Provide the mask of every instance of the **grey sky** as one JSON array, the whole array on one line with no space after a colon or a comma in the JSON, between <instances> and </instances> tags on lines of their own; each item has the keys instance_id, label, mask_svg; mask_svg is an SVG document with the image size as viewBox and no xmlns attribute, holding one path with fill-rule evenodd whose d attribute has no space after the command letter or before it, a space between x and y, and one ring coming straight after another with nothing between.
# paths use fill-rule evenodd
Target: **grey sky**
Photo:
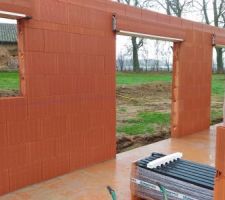
<instances>
[{"instance_id":1,"label":"grey sky","mask_svg":"<svg viewBox=\"0 0 225 200\"><path fill-rule=\"evenodd\" d=\"M17 20L12 20L8 19L0 18L0 23L14 23L15 25L16 21Z\"/></svg>"}]
</instances>

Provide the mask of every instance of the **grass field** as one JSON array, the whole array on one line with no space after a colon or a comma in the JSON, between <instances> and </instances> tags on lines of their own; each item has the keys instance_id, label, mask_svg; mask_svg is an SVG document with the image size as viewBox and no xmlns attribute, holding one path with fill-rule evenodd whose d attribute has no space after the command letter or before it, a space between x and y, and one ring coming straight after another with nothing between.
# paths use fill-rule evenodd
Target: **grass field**
<instances>
[{"instance_id":1,"label":"grass field","mask_svg":"<svg viewBox=\"0 0 225 200\"><path fill-rule=\"evenodd\" d=\"M18 72L0 72L0 91L17 90L19 89L19 76Z\"/></svg>"},{"instance_id":2,"label":"grass field","mask_svg":"<svg viewBox=\"0 0 225 200\"><path fill-rule=\"evenodd\" d=\"M163 83L171 83L172 78L172 74L168 73L117 73L117 84L118 86L123 85L138 85L150 83L156 82Z\"/></svg>"},{"instance_id":3,"label":"grass field","mask_svg":"<svg viewBox=\"0 0 225 200\"><path fill-rule=\"evenodd\" d=\"M214 74L212 80L212 95L218 97L218 98L222 98L224 97L225 85L225 75L221 74Z\"/></svg>"},{"instance_id":4,"label":"grass field","mask_svg":"<svg viewBox=\"0 0 225 200\"><path fill-rule=\"evenodd\" d=\"M126 85L130 85L130 86L134 85L138 85L156 82L159 83L171 83L172 81L172 74L170 73L117 73L117 85L119 86ZM225 82L225 75L221 74L214 74L212 80L212 95L213 95L224 98Z\"/></svg>"},{"instance_id":5,"label":"grass field","mask_svg":"<svg viewBox=\"0 0 225 200\"><path fill-rule=\"evenodd\" d=\"M169 113L155 112L140 112L142 113L138 113L136 118L130 119L128 119L124 125L117 128L117 132L121 133L125 133L129 135L137 135L146 133L150 134L154 134L155 129L156 127L154 126L165 125L169 125L170 123L170 115Z\"/></svg>"},{"instance_id":6,"label":"grass field","mask_svg":"<svg viewBox=\"0 0 225 200\"><path fill-rule=\"evenodd\" d=\"M145 108L143 104L135 110L137 111L136 116L135 115L129 118L129 106L125 106L119 105L119 111L117 108L117 116L125 116L121 123L117 123L117 133L120 134L135 135L148 134L152 134L157 132L157 128L158 129L166 128L165 129L169 130L170 124L170 106L171 105L167 104L168 110L166 110L159 112L155 110L148 109L150 102ZM168 73L117 73L117 88L142 86L140 85L144 84L148 84L171 85L172 79L172 74ZM212 95L211 118L212 123L218 123L221 119L223 114L222 109L224 95L225 85L225 75L221 74L215 74L212 78ZM165 97L169 99L168 95Z\"/></svg>"}]
</instances>

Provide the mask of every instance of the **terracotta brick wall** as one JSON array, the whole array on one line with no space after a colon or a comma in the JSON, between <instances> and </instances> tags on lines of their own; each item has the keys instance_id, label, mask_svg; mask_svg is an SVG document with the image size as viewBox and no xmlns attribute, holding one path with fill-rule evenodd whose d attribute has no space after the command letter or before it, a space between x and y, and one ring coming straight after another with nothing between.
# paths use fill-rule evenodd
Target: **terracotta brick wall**
<instances>
[{"instance_id":1,"label":"terracotta brick wall","mask_svg":"<svg viewBox=\"0 0 225 200\"><path fill-rule=\"evenodd\" d=\"M225 150L224 146L225 136L225 128L224 126L220 126L218 127L217 128L217 133L216 150L216 167L219 173L218 174L215 180L215 187L214 196L214 200L225 200L225 193L224 189L225 183L225 161L224 163L225 155Z\"/></svg>"},{"instance_id":2,"label":"terracotta brick wall","mask_svg":"<svg viewBox=\"0 0 225 200\"><path fill-rule=\"evenodd\" d=\"M36 1L37 5L30 21L23 20L19 22L20 31L19 35L21 74L24 78L21 83L23 96L15 98L0 98L0 195L18 188L47 179L106 160L115 158L116 151L115 132L115 37L111 27L111 13L106 10L95 9L74 3L66 3L66 1L46 0L40 4Z\"/></svg>"},{"instance_id":3,"label":"terracotta brick wall","mask_svg":"<svg viewBox=\"0 0 225 200\"><path fill-rule=\"evenodd\" d=\"M198 30L187 30L186 32L185 41L181 44L175 44L175 53L177 53L176 59L174 61L175 71L174 69L173 90L173 116L172 133L174 137L178 137L207 129L210 124L210 115L211 82L212 54L211 34L202 32Z\"/></svg>"},{"instance_id":4,"label":"terracotta brick wall","mask_svg":"<svg viewBox=\"0 0 225 200\"><path fill-rule=\"evenodd\" d=\"M118 27L124 30L182 38L186 41L179 45L176 44L174 49L176 53L173 89L173 136L180 136L209 128L211 64L212 57L211 34L217 30L195 23L143 10L132 8L105 0L34 0L29 4L22 0L19 4L15 1L7 1L11 3L0 3L0 9L27 13L32 15L33 19L28 21L22 19L19 23L19 49L21 72L21 97L0 99L0 194L6 193L30 184L44 180L115 157L116 150L115 129L115 35L112 31L112 14L117 12ZM223 33L217 41L223 41Z\"/></svg>"},{"instance_id":5,"label":"terracotta brick wall","mask_svg":"<svg viewBox=\"0 0 225 200\"><path fill-rule=\"evenodd\" d=\"M22 13L28 15L32 15L33 13L33 9L35 5L35 1L38 2L35 0L1 0L0 5L1 11L5 11L18 13Z\"/></svg>"}]
</instances>

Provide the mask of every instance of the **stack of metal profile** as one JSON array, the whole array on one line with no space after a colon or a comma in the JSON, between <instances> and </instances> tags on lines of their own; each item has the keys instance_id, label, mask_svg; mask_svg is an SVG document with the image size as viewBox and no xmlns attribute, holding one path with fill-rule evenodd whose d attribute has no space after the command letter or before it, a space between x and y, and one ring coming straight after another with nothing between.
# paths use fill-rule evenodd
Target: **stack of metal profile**
<instances>
[{"instance_id":1,"label":"stack of metal profile","mask_svg":"<svg viewBox=\"0 0 225 200\"><path fill-rule=\"evenodd\" d=\"M148 200L168 200L213 200L214 181L216 174L216 169L212 167L188 161L180 159L165 164L152 169L148 168L148 163L157 159L164 157L165 155L157 153L153 153L151 156L144 159L136 162L134 165L135 170L132 174L131 181L131 185L132 193L136 196Z\"/></svg>"}]
</instances>

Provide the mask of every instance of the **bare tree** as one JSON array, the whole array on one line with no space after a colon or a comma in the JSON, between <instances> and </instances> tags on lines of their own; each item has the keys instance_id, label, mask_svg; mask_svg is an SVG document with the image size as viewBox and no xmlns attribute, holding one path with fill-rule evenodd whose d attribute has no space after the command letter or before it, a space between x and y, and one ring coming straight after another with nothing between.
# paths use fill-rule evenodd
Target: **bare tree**
<instances>
[{"instance_id":1,"label":"bare tree","mask_svg":"<svg viewBox=\"0 0 225 200\"><path fill-rule=\"evenodd\" d=\"M159 58L160 48L160 44L158 43L160 43L157 39L154 43L156 44L154 44L155 48L155 59L156 57L154 64L155 71L157 71L158 73L159 69Z\"/></svg>"},{"instance_id":2,"label":"bare tree","mask_svg":"<svg viewBox=\"0 0 225 200\"><path fill-rule=\"evenodd\" d=\"M164 10L168 14L166 15L171 15L179 17L182 17L183 12L188 10L193 4L193 0L145 0L144 3L145 7L155 7L153 6L159 7Z\"/></svg>"},{"instance_id":3,"label":"bare tree","mask_svg":"<svg viewBox=\"0 0 225 200\"><path fill-rule=\"evenodd\" d=\"M166 0L166 3L171 10L174 15L178 17L182 17L183 12L189 8L190 8L191 5L193 5L193 0L183 0L183 2L182 2L179 0Z\"/></svg>"},{"instance_id":4,"label":"bare tree","mask_svg":"<svg viewBox=\"0 0 225 200\"><path fill-rule=\"evenodd\" d=\"M124 71L125 61L125 56L123 52L121 51L119 54L117 59L118 65L120 71Z\"/></svg>"},{"instance_id":5,"label":"bare tree","mask_svg":"<svg viewBox=\"0 0 225 200\"><path fill-rule=\"evenodd\" d=\"M140 71L140 67L139 56L139 51L140 49L143 45L143 39L140 39L136 37L131 37L133 49L133 70L137 72Z\"/></svg>"},{"instance_id":6,"label":"bare tree","mask_svg":"<svg viewBox=\"0 0 225 200\"><path fill-rule=\"evenodd\" d=\"M166 45L166 42L161 42L161 46L162 45L160 49L160 56L163 62L167 68L167 71L170 72L171 66L171 61L172 53L173 53L171 45Z\"/></svg>"},{"instance_id":7,"label":"bare tree","mask_svg":"<svg viewBox=\"0 0 225 200\"><path fill-rule=\"evenodd\" d=\"M139 51L140 49L143 45L143 38L139 38L132 36L134 37L131 37L132 46L133 68L134 71L140 71L140 66L139 55ZM137 7L142 7L142 1L140 0L117 0L117 2L122 3L126 3L124 4L131 5Z\"/></svg>"},{"instance_id":8,"label":"bare tree","mask_svg":"<svg viewBox=\"0 0 225 200\"><path fill-rule=\"evenodd\" d=\"M197 3L201 6L205 19L205 23L209 25L210 23L208 14L207 10L209 1L203 0L202 1L202 5L201 3Z\"/></svg>"},{"instance_id":9,"label":"bare tree","mask_svg":"<svg viewBox=\"0 0 225 200\"><path fill-rule=\"evenodd\" d=\"M202 11L204 15L206 25L207 24L211 24L217 27L225 28L225 1L223 0L210 0L212 1L206 0L202 0L201 4L199 3L201 6ZM217 59L217 71L218 73L222 73L224 71L223 54L223 50L222 48L218 48L216 47L217 56L216 61ZM210 3L212 4L213 12L213 19L210 23L208 11L209 9Z\"/></svg>"},{"instance_id":10,"label":"bare tree","mask_svg":"<svg viewBox=\"0 0 225 200\"><path fill-rule=\"evenodd\" d=\"M144 61L145 67L145 71L147 72L148 71L149 59L149 48L145 46L147 46L145 43L142 48L141 54Z\"/></svg>"}]
</instances>

